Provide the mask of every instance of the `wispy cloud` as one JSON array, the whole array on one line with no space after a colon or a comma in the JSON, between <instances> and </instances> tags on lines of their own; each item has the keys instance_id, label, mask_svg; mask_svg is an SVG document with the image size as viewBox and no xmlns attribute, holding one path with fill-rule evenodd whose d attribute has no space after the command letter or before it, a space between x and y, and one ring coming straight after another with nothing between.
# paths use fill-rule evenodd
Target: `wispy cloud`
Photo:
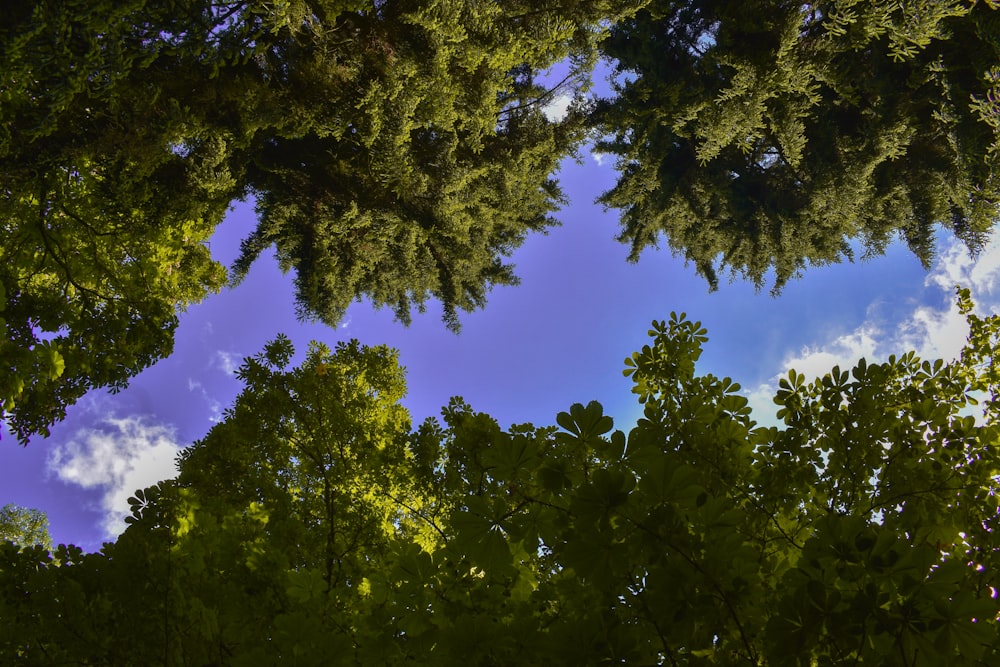
<instances>
[{"instance_id":1,"label":"wispy cloud","mask_svg":"<svg viewBox=\"0 0 1000 667\"><path fill-rule=\"evenodd\" d=\"M243 362L243 356L235 352L223 350L218 350L216 353L216 362L219 368L224 371L227 375L233 376Z\"/></svg>"},{"instance_id":2,"label":"wispy cloud","mask_svg":"<svg viewBox=\"0 0 1000 667\"><path fill-rule=\"evenodd\" d=\"M176 475L176 457L182 446L178 443L174 429L163 425L152 423L142 417L133 416L124 418L106 417L97 427L81 429L67 443L56 446L47 459L48 470L63 481L87 489L101 490L100 509L104 515L101 525L106 537L113 538L120 534L125 527L124 519L129 513L128 499L135 491Z\"/></svg>"},{"instance_id":3,"label":"wispy cloud","mask_svg":"<svg viewBox=\"0 0 1000 667\"><path fill-rule=\"evenodd\" d=\"M595 163L599 166L604 166L612 163L612 156L607 153L595 150L591 150L590 154Z\"/></svg>"},{"instance_id":4,"label":"wispy cloud","mask_svg":"<svg viewBox=\"0 0 1000 667\"><path fill-rule=\"evenodd\" d=\"M563 93L556 96L544 106L542 110L549 121L554 122L560 121L566 117L573 99L571 95Z\"/></svg>"},{"instance_id":5,"label":"wispy cloud","mask_svg":"<svg viewBox=\"0 0 1000 667\"><path fill-rule=\"evenodd\" d=\"M747 392L757 420L763 423L774 423L771 417L776 409L772 401L779 379L793 368L810 379L823 376L837 364L843 369L852 368L860 358L877 361L912 350L925 359L955 359L962 348L968 334L968 327L954 302L954 287L959 284L970 289L978 311L985 313L1000 313L1000 237L995 236L989 245L975 258L970 257L964 245L956 241L946 242L925 281L920 303L901 319L893 322L885 322L871 316L852 331L789 354L782 362L780 372ZM943 302L944 306L928 305Z\"/></svg>"},{"instance_id":6,"label":"wispy cloud","mask_svg":"<svg viewBox=\"0 0 1000 667\"><path fill-rule=\"evenodd\" d=\"M201 382L192 378L188 378L187 382L188 390L193 393L200 395L208 406L210 411L209 420L213 423L219 423L223 417L223 408L221 402L209 394L207 390Z\"/></svg>"},{"instance_id":7,"label":"wispy cloud","mask_svg":"<svg viewBox=\"0 0 1000 667\"><path fill-rule=\"evenodd\" d=\"M999 305L993 295L997 290L1000 273L1000 235L994 235L989 244L974 258L970 257L964 245L954 241L944 248L926 282L950 290L956 284L961 284L971 289L975 298L990 302L992 309Z\"/></svg>"}]
</instances>

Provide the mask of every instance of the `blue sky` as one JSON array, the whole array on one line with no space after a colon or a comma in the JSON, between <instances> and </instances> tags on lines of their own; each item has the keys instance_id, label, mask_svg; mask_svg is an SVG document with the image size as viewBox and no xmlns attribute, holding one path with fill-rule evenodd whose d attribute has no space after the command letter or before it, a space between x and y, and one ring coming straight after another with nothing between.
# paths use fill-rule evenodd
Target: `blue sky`
<instances>
[{"instance_id":1,"label":"blue sky","mask_svg":"<svg viewBox=\"0 0 1000 667\"><path fill-rule=\"evenodd\" d=\"M572 403L600 400L619 426L627 426L639 413L622 372L624 358L645 343L649 322L682 311L707 326L710 338L699 369L737 379L758 409L771 413L769 397L778 376L791 367L812 374L822 374L835 364L852 365L860 355L875 360L913 348L926 357L953 357L966 334L952 303L955 283L969 285L982 311L997 312L999 304L1000 245L993 243L974 261L946 234L940 235L938 259L929 272L898 242L884 256L864 262L811 269L776 299L737 280L712 293L694 271L665 250L645 253L638 264L626 263L627 248L613 240L618 228L616 211L604 212L592 199L612 185L616 174L610 165L585 151L581 163L567 162L559 177L572 203L558 214L563 226L530 238L513 257L522 285L493 291L486 310L463 316L460 335L449 333L433 304L406 329L388 313L355 303L338 329L295 321L291 276L283 276L270 256L260 259L241 286L214 296L182 314L173 355L135 378L129 388L116 396L96 391L77 404L48 440L37 438L25 449L7 434L0 443L0 505L10 502L47 511L53 540L95 550L123 530L128 498L135 490L172 475L175 452L204 435L241 389L232 372L244 356L254 354L280 332L289 335L301 353L313 338L330 344L351 338L396 347L408 372L409 395L405 402L416 423L438 412L456 394L503 423L551 424ZM212 253L226 265L237 255L239 242L255 225L251 205L238 204L212 239Z\"/></svg>"}]
</instances>

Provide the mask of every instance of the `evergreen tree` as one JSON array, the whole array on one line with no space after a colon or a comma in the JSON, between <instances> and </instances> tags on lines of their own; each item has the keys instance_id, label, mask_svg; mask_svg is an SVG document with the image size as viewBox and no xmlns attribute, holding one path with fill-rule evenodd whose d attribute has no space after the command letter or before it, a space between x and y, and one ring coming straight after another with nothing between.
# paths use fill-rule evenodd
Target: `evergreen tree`
<instances>
[{"instance_id":1,"label":"evergreen tree","mask_svg":"<svg viewBox=\"0 0 1000 667\"><path fill-rule=\"evenodd\" d=\"M0 412L21 441L42 433L90 388L121 389L131 376L171 352L178 311L224 285L226 271L211 259L206 242L233 200L254 197L260 218L234 268L237 282L266 248L275 246L282 268L294 272L300 315L336 324L355 298L390 307L404 323L431 298L440 299L448 326L458 329L458 312L483 306L491 286L517 283L507 258L529 233L552 226L551 212L563 201L552 175L585 131L579 110L558 123L548 120L542 109L555 92L538 83L538 73L569 57L573 69L563 87L570 92L581 90L605 22L642 3L601 0L567 3L386 0L294 0L290 2L184 0L168 3L146 0L79 2L14 0L0 7L0 229L0 357L12 370L0 376Z\"/></svg>"},{"instance_id":2,"label":"evergreen tree","mask_svg":"<svg viewBox=\"0 0 1000 667\"><path fill-rule=\"evenodd\" d=\"M992 229L1000 200L998 176L1000 16L993 3L919 1L903 3L870 1L788 2L712 2L695 0L683 3L658 1L614 26L602 47L620 74L615 97L600 102L594 120L607 137L597 148L618 157L619 182L599 200L622 211L621 240L630 244L632 261L663 236L671 249L693 263L714 289L720 270L728 269L762 287L772 269L775 292L809 264L824 264L852 257L851 240L859 239L868 253L880 253L898 233L925 265L931 261L935 226L949 227L974 253Z\"/></svg>"}]
</instances>

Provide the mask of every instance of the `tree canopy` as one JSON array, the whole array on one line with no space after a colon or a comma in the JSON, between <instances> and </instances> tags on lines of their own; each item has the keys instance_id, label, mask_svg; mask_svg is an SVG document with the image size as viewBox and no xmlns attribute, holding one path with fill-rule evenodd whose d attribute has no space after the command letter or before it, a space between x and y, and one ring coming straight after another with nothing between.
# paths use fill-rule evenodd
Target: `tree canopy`
<instances>
[{"instance_id":1,"label":"tree canopy","mask_svg":"<svg viewBox=\"0 0 1000 667\"><path fill-rule=\"evenodd\" d=\"M1000 106L1000 13L995 2L839 0L819 2L653 1L642 11L615 24L601 48L619 74L616 95L599 103L595 120L606 137L597 148L616 157L621 178L599 201L621 210L621 240L630 244L632 261L663 237L671 249L691 262L713 287L726 269L761 286L772 278L775 291L809 264L823 264L853 257L851 242L857 239L869 253L880 253L898 234L926 266L932 256L935 227L949 228L975 252L996 221L1000 199Z\"/></svg>"},{"instance_id":2,"label":"tree canopy","mask_svg":"<svg viewBox=\"0 0 1000 667\"><path fill-rule=\"evenodd\" d=\"M508 259L529 233L547 230L563 197L554 178L559 162L596 131L599 149L617 156L621 178L600 201L619 210L633 259L662 236L714 285L725 268L762 285L773 270L776 290L807 265L850 258L853 238L877 253L898 233L926 263L935 225L945 224L975 251L993 226L998 206L1000 17L994 2L835 0L819 3L604 0L478 0L13 1L0 6L0 303L0 416L22 441L42 433L90 388L114 388L170 352L180 311L228 283L227 270L213 259L207 241L233 201L253 198L258 218L230 272L236 283L269 247L295 279L300 316L335 324L356 298L391 308L402 322L435 298L455 330L459 312L482 307L491 286L517 283ZM959 294L972 331L962 357L949 363L904 356L837 369L812 382L792 370L775 394L779 425L760 425L734 381L696 371L706 331L683 315L652 323L650 343L624 361L644 417L622 430L597 402L573 405L549 426L502 425L458 398L416 428L403 405L406 373L389 347L314 343L296 367L290 340L280 336L239 368L244 389L221 423L181 455L179 476L135 493L127 532L96 554L49 542L43 513L7 505L0 512L0 662L14 664L297 664L988 665L1000 662L998 442L1000 317L976 317L967 293ZM617 66L616 95L589 108L580 96L599 50ZM564 89L577 97L565 119L549 119L544 106ZM544 83L547 67L569 61L563 83Z\"/></svg>"},{"instance_id":3,"label":"tree canopy","mask_svg":"<svg viewBox=\"0 0 1000 667\"><path fill-rule=\"evenodd\" d=\"M626 434L598 403L574 405L551 426L501 425L458 399L415 429L400 402L406 383L393 351L347 343L332 351L315 343L302 364L290 369L291 345L280 337L239 370L246 387L222 423L182 455L179 477L135 494L129 529L101 552L0 548L0 657L9 662L205 664L416 664L857 665L990 665L1000 657L998 555L997 413L1000 397L994 362L1000 343L1000 317L977 318L965 292L959 302L972 327L968 345L955 362L923 361L911 353L832 372L810 383L791 370L775 395L779 426L759 426L734 381L696 372L706 330L682 315L652 324L651 342L624 362L645 415Z\"/></svg>"},{"instance_id":4,"label":"tree canopy","mask_svg":"<svg viewBox=\"0 0 1000 667\"><path fill-rule=\"evenodd\" d=\"M111 1L75 2L14 0L0 7L0 211L5 242L0 252L0 354L12 371L0 377L0 414L23 444L65 415L65 408L93 388L122 389L133 375L170 353L179 312L227 284L227 273L211 256L207 241L233 201L253 199L258 216L228 277L237 284L261 254L273 247L283 270L293 272L299 316L336 324L355 299L390 308L403 323L436 298L449 328L458 329L460 312L483 307L491 287L518 283L508 258L530 233L548 230L563 199L555 177L560 161L597 133L600 149L617 157L621 178L599 201L622 212L621 240L632 244L631 260L663 238L715 286L726 268L762 287L773 270L775 291L805 267L853 257L853 239L877 254L899 233L925 264L932 257L934 228L944 224L976 251L994 224L998 202L1000 18L994 2L737 2L618 0L555 2L476 0ZM589 107L581 97L598 54L611 59L620 75L614 96ZM552 121L544 111L558 92L576 96L566 117ZM545 78L550 67L568 62L569 74L558 84Z\"/></svg>"},{"instance_id":5,"label":"tree canopy","mask_svg":"<svg viewBox=\"0 0 1000 667\"><path fill-rule=\"evenodd\" d=\"M0 508L0 542L7 541L23 547L38 545L47 550L53 549L48 529L48 519L45 513L39 510L23 507L9 503Z\"/></svg>"},{"instance_id":6,"label":"tree canopy","mask_svg":"<svg viewBox=\"0 0 1000 667\"><path fill-rule=\"evenodd\" d=\"M4 241L0 256L0 356L13 370L0 378L0 412L23 443L65 415L65 408L93 387L121 388L136 373L170 353L179 310L223 286L227 274L211 257L206 242L234 200L253 197L260 222L247 236L232 275L237 282L266 248L275 247L283 270L294 270L300 315L336 324L355 298L390 307L403 322L432 297L441 300L447 325L458 328L457 312L481 307L491 286L517 283L507 258L528 234L555 224L550 215L563 199L552 174L583 135L581 112L551 122L542 111L555 92L539 84L539 73L557 62L572 61L564 91L579 91L595 56L602 25L641 3L600 0L565 4L528 2L327 0L282 2L185 0L168 3L145 0L76 2L7 1L0 10L0 212Z\"/></svg>"}]
</instances>

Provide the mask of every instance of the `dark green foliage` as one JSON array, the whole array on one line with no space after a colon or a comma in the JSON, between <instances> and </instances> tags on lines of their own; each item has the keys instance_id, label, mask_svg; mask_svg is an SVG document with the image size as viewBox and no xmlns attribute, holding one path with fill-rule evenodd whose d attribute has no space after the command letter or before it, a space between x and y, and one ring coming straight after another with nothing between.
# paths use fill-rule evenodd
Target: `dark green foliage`
<instances>
[{"instance_id":1,"label":"dark green foliage","mask_svg":"<svg viewBox=\"0 0 1000 667\"><path fill-rule=\"evenodd\" d=\"M388 1L360 11L310 7L312 15L305 23L292 21L257 39L257 57L249 63L260 82L244 84L264 88L249 115L256 123L245 164L247 186L256 199L261 222L245 242L235 269L238 280L265 248L275 245L282 268L295 271L300 316L337 323L353 300L365 298L377 306L389 306L404 323L432 297L441 301L447 326L458 329L458 312L482 307L492 286L517 284L512 266L504 261L532 231L542 231L556 223L550 215L563 200L552 175L584 136L583 116L577 109L559 123L548 120L543 108L556 92L537 83L538 73L568 58L572 67L559 92L580 93L596 55L596 41L604 32L598 22L612 20L643 3L601 0L577 3Z\"/></svg>"},{"instance_id":2,"label":"dark green foliage","mask_svg":"<svg viewBox=\"0 0 1000 667\"><path fill-rule=\"evenodd\" d=\"M45 433L86 390L123 387L131 376L170 353L178 312L225 284L225 271L210 258L206 242L233 200L254 197L259 219L233 269L238 282L261 253L274 246L283 269L294 272L300 316L336 323L357 298L391 308L403 322L433 298L441 302L446 325L457 330L459 313L484 306L490 288L518 281L507 259L530 232L547 230L562 199L553 174L591 129L607 132L602 149L618 156L623 177L601 201L624 211L621 239L632 244L632 260L662 235L715 286L719 269L727 267L761 285L772 268L777 289L807 265L849 258L851 238L877 253L899 232L925 263L931 258L934 225L946 224L975 251L993 225L998 197L998 14L991 3L923 2L736 3L599 0L564 3L387 0L210 2L14 1L0 7L0 228L0 356L12 371L0 377L0 410L20 441ZM558 91L580 95L609 25L603 49L631 79L588 115L580 102L558 123L545 117L544 106ZM540 72L558 62L570 62L570 74L555 90L539 84Z\"/></svg>"},{"instance_id":3,"label":"dark green foliage","mask_svg":"<svg viewBox=\"0 0 1000 667\"><path fill-rule=\"evenodd\" d=\"M775 291L809 264L824 264L852 257L850 241L860 239L868 253L880 253L898 233L925 265L932 257L935 226L948 227L974 251L982 245L996 218L1000 199L997 96L1000 55L1000 19L993 3L943 2L711 2L697 0L683 3L660 1L614 26L602 49L624 77L614 97L598 104L595 121L608 137L598 148L616 156L621 176L615 188L600 197L605 205L623 210L621 240L632 245L632 261L663 235L672 250L690 260L714 288L720 270L730 270L762 286L772 269Z\"/></svg>"},{"instance_id":4,"label":"dark green foliage","mask_svg":"<svg viewBox=\"0 0 1000 667\"><path fill-rule=\"evenodd\" d=\"M0 546L0 658L5 663L145 664L560 665L993 665L1000 656L998 581L997 380L993 367L1000 337L1000 318L973 317L967 294L959 296L972 330L961 360L924 362L912 354L832 372L810 383L792 370L775 395L782 427L760 427L733 380L695 372L706 330L678 315L652 325L650 343L625 361L645 415L626 435L595 401L556 415L557 427L512 426L508 431L456 398L443 411L443 423L430 419L414 431L402 406L403 374L392 350L345 344L332 351L316 344L298 368L287 368L293 349L280 337L240 369L246 388L224 421L182 456L180 477L136 494L129 530L97 555L62 547L55 554ZM984 399L981 418L967 416L976 395Z\"/></svg>"},{"instance_id":5,"label":"dark green foliage","mask_svg":"<svg viewBox=\"0 0 1000 667\"><path fill-rule=\"evenodd\" d=\"M130 2L11 2L0 8L0 220L4 240L0 253L0 356L11 371L0 375L0 411L22 443L32 434L47 434L49 425L64 416L66 408L93 387L123 388L130 377L171 352L178 311L224 285L225 269L211 260L206 241L240 190L227 170L223 135L186 110L170 87L185 90L188 96L207 94L192 66L212 47L194 27L177 27L209 3L179 3L172 7L137 0Z\"/></svg>"},{"instance_id":6,"label":"dark green foliage","mask_svg":"<svg viewBox=\"0 0 1000 667\"><path fill-rule=\"evenodd\" d=\"M542 111L555 92L536 83L538 72L569 57L574 67L562 90L579 93L595 55L601 20L614 19L636 3L600 1L553 5L522 2L424 1L156 2L149 0L68 2L5 2L0 11L0 258L0 357L13 371L0 377L0 410L22 443L65 415L65 408L93 387L122 388L133 375L171 352L178 311L224 285L226 272L212 260L205 243L234 200L254 196L260 218L234 268L237 282L263 250L275 245L283 270L294 270L300 315L335 324L356 298L391 308L403 322L433 297L441 301L447 326L458 329L458 312L482 307L491 286L517 283L507 258L528 234L555 224L549 214L563 201L552 174L584 134L582 113L551 123Z\"/></svg>"}]
</instances>

